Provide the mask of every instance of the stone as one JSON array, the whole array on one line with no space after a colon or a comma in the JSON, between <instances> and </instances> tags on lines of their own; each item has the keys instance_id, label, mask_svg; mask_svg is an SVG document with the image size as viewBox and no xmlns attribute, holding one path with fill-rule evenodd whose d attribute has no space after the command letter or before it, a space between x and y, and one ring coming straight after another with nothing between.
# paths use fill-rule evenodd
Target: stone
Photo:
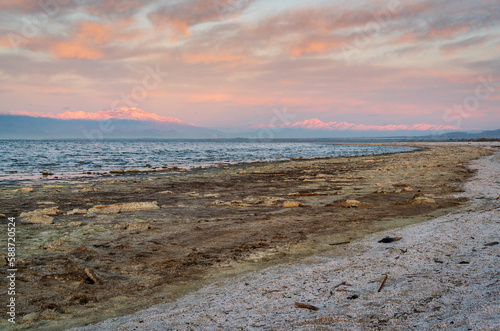
<instances>
[{"instance_id":1,"label":"stone","mask_svg":"<svg viewBox=\"0 0 500 331\"><path fill-rule=\"evenodd\" d=\"M43 171L42 174L44 176L51 176L55 174L52 173L47 171Z\"/></svg>"},{"instance_id":2,"label":"stone","mask_svg":"<svg viewBox=\"0 0 500 331\"><path fill-rule=\"evenodd\" d=\"M231 202L227 202L222 200L217 200L212 203L211 204L211 205L216 206L231 206Z\"/></svg>"},{"instance_id":3,"label":"stone","mask_svg":"<svg viewBox=\"0 0 500 331\"><path fill-rule=\"evenodd\" d=\"M33 192L34 190L33 188L29 187L22 187L24 188L20 188L19 190L24 193Z\"/></svg>"},{"instance_id":4,"label":"stone","mask_svg":"<svg viewBox=\"0 0 500 331\"><path fill-rule=\"evenodd\" d=\"M356 200L345 200L341 205L342 207L347 208L356 208L361 206L363 204L360 201Z\"/></svg>"},{"instance_id":5,"label":"stone","mask_svg":"<svg viewBox=\"0 0 500 331\"><path fill-rule=\"evenodd\" d=\"M91 187L87 187L89 188L83 188L78 192L85 193L96 191L95 190L95 189Z\"/></svg>"},{"instance_id":6,"label":"stone","mask_svg":"<svg viewBox=\"0 0 500 331\"><path fill-rule=\"evenodd\" d=\"M217 198L221 195L217 194L205 194L204 197L207 198Z\"/></svg>"},{"instance_id":7,"label":"stone","mask_svg":"<svg viewBox=\"0 0 500 331\"><path fill-rule=\"evenodd\" d=\"M4 214L0 214L0 219L5 219L8 217Z\"/></svg>"},{"instance_id":8,"label":"stone","mask_svg":"<svg viewBox=\"0 0 500 331\"><path fill-rule=\"evenodd\" d=\"M380 189L375 192L381 194L387 194L392 192L389 191L384 189Z\"/></svg>"},{"instance_id":9,"label":"stone","mask_svg":"<svg viewBox=\"0 0 500 331\"><path fill-rule=\"evenodd\" d=\"M53 223L54 218L50 216L38 214L31 214L31 215L23 217L22 220L22 221L26 223L39 224L53 224L54 222Z\"/></svg>"},{"instance_id":10,"label":"stone","mask_svg":"<svg viewBox=\"0 0 500 331\"><path fill-rule=\"evenodd\" d=\"M37 202L37 204L42 205L54 205L57 203L50 201L39 201L41 202Z\"/></svg>"},{"instance_id":11,"label":"stone","mask_svg":"<svg viewBox=\"0 0 500 331\"><path fill-rule=\"evenodd\" d=\"M35 321L39 318L39 313L37 312L34 312L27 314L22 317L22 322L25 323L31 323Z\"/></svg>"},{"instance_id":12,"label":"stone","mask_svg":"<svg viewBox=\"0 0 500 331\"><path fill-rule=\"evenodd\" d=\"M87 212L87 210L85 209L74 209L72 210L67 212L67 215L86 214Z\"/></svg>"},{"instance_id":13,"label":"stone","mask_svg":"<svg viewBox=\"0 0 500 331\"><path fill-rule=\"evenodd\" d=\"M77 227L82 225L83 223L80 221L74 221L69 223L70 226L74 226Z\"/></svg>"},{"instance_id":14,"label":"stone","mask_svg":"<svg viewBox=\"0 0 500 331\"><path fill-rule=\"evenodd\" d=\"M413 199L422 198L432 198L436 197L432 194L425 194L420 193L416 194L413 198Z\"/></svg>"},{"instance_id":15,"label":"stone","mask_svg":"<svg viewBox=\"0 0 500 331\"><path fill-rule=\"evenodd\" d=\"M38 209L34 211L36 213L48 215L53 216L60 215L63 213L58 209L57 205L56 207L51 207L42 209Z\"/></svg>"},{"instance_id":16,"label":"stone","mask_svg":"<svg viewBox=\"0 0 500 331\"><path fill-rule=\"evenodd\" d=\"M122 169L114 169L116 170L111 170L110 173L113 174L122 174L126 172Z\"/></svg>"},{"instance_id":17,"label":"stone","mask_svg":"<svg viewBox=\"0 0 500 331\"><path fill-rule=\"evenodd\" d=\"M304 207L305 205L301 203L294 201L287 201L283 202L283 208L289 208Z\"/></svg>"},{"instance_id":18,"label":"stone","mask_svg":"<svg viewBox=\"0 0 500 331\"><path fill-rule=\"evenodd\" d=\"M97 214L115 214L123 212L129 212L149 210L159 209L160 207L158 206L156 201L152 202L140 202L124 203L120 203L109 205L97 205L88 210L87 214L90 216Z\"/></svg>"},{"instance_id":19,"label":"stone","mask_svg":"<svg viewBox=\"0 0 500 331\"><path fill-rule=\"evenodd\" d=\"M89 279L94 283L97 284L101 284L102 282L102 280L101 279L93 269L86 267L84 270L84 271L88 278Z\"/></svg>"},{"instance_id":20,"label":"stone","mask_svg":"<svg viewBox=\"0 0 500 331\"><path fill-rule=\"evenodd\" d=\"M137 230L144 230L153 229L153 227L151 224L138 222L134 222L132 223L128 223L125 227L126 229Z\"/></svg>"},{"instance_id":21,"label":"stone","mask_svg":"<svg viewBox=\"0 0 500 331\"><path fill-rule=\"evenodd\" d=\"M158 192L161 194L173 194L173 192L168 190L166 191Z\"/></svg>"},{"instance_id":22,"label":"stone","mask_svg":"<svg viewBox=\"0 0 500 331\"><path fill-rule=\"evenodd\" d=\"M417 197L410 200L409 203L415 205L433 204L437 203L436 202L435 199L426 197Z\"/></svg>"}]
</instances>

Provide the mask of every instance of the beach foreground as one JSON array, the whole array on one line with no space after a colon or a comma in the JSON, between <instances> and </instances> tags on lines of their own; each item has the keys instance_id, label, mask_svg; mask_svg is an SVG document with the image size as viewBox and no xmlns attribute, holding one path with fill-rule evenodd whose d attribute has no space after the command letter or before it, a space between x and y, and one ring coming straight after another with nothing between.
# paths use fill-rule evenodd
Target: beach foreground
<instances>
[{"instance_id":1,"label":"beach foreground","mask_svg":"<svg viewBox=\"0 0 500 331\"><path fill-rule=\"evenodd\" d=\"M2 199L10 214L50 208L52 216L41 213L24 214L19 228L22 258L18 265L19 275L20 327L54 330L97 322L106 318L122 315L163 302L171 302L115 320L109 320L87 329L189 329L261 327L268 328L395 327L469 325L487 327L498 320L498 245L487 245L498 239L499 155L473 146L429 145L418 151L401 154L257 164L161 177L141 176L123 176L103 181L83 182L79 185L37 185L32 190L2 189ZM366 237L368 234L432 219L432 221ZM377 243L386 235L403 238L392 243ZM470 161L484 156L471 164L478 170L473 180L467 181L475 172L465 167ZM317 311L295 307L295 302L317 306ZM377 292L386 274L388 279L381 291Z\"/></svg>"},{"instance_id":2,"label":"beach foreground","mask_svg":"<svg viewBox=\"0 0 500 331\"><path fill-rule=\"evenodd\" d=\"M465 192L458 194L471 200L464 208L427 222L371 235L345 246L343 254L336 256L325 254L302 260L298 263L279 266L212 284L173 303L157 306L130 316L104 322L98 325L99 330L127 330L133 327L152 330L167 329L185 330L192 329L304 329L315 330L338 329L352 330L371 329L422 329L497 330L500 323L500 246L498 242L500 231L500 154L497 150L495 155L471 162L470 168L478 171L473 179L465 184ZM316 306L317 310L297 308L295 302ZM402 238L391 243L379 243L385 236Z\"/></svg>"}]
</instances>

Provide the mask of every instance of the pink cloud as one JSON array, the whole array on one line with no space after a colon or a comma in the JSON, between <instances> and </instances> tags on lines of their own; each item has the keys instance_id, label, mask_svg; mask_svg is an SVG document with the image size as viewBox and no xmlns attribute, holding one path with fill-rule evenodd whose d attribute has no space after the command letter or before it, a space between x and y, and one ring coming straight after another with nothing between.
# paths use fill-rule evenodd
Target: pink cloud
<instances>
[{"instance_id":1,"label":"pink cloud","mask_svg":"<svg viewBox=\"0 0 500 331\"><path fill-rule=\"evenodd\" d=\"M288 123L279 127L282 128L294 128L299 129L322 130L327 130L331 131L335 130L344 131L342 130L365 131L435 131L437 130L450 131L458 129L452 126L428 124L402 125L404 124L397 125L395 124L382 126L374 125L356 124L343 121L341 122L324 122L318 119L311 119L300 122ZM254 128L272 128L273 126L260 125Z\"/></svg>"},{"instance_id":2,"label":"pink cloud","mask_svg":"<svg viewBox=\"0 0 500 331\"><path fill-rule=\"evenodd\" d=\"M103 110L96 112L74 111L70 111L60 114L38 113L34 113L22 111L8 113L11 115L19 115L35 117L41 117L68 120L84 119L85 120L94 120L123 119L143 121L151 121L168 122L182 124L186 124L179 119L161 116L153 113L150 113L138 108L116 108L118 109Z\"/></svg>"}]
</instances>

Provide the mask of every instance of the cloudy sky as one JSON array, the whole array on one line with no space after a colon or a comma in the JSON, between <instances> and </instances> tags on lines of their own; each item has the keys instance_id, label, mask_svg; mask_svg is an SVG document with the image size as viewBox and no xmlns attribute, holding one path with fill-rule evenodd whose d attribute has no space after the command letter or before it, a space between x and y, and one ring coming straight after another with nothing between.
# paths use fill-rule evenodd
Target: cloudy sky
<instances>
[{"instance_id":1,"label":"cloudy sky","mask_svg":"<svg viewBox=\"0 0 500 331\"><path fill-rule=\"evenodd\" d=\"M291 123L317 119L324 122L347 122L370 126L430 124L451 126L462 129L500 129L500 48L500 0L403 0L399 1L287 0L173 0L166 1L128 0L13 0L0 2L0 113L55 114L70 112L98 112L107 109L133 107L200 126L223 128L241 128L278 125L276 112L286 112Z\"/></svg>"}]
</instances>

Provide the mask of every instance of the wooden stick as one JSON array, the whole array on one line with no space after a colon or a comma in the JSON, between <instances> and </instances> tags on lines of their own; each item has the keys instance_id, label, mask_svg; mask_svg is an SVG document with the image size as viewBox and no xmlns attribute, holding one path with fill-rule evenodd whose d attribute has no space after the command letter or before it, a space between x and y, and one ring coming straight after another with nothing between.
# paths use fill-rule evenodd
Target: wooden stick
<instances>
[{"instance_id":1,"label":"wooden stick","mask_svg":"<svg viewBox=\"0 0 500 331\"><path fill-rule=\"evenodd\" d=\"M345 242L331 243L328 245L334 246L338 245L347 244L351 242L349 241L343 241Z\"/></svg>"},{"instance_id":2,"label":"wooden stick","mask_svg":"<svg viewBox=\"0 0 500 331\"><path fill-rule=\"evenodd\" d=\"M311 310L319 310L319 308L311 305L305 304L303 303L295 302L295 306L298 308L303 308Z\"/></svg>"},{"instance_id":3,"label":"wooden stick","mask_svg":"<svg viewBox=\"0 0 500 331\"><path fill-rule=\"evenodd\" d=\"M382 288L384 287L385 283L388 278L388 275L386 275L381 285L378 290L378 292L381 292Z\"/></svg>"}]
</instances>

